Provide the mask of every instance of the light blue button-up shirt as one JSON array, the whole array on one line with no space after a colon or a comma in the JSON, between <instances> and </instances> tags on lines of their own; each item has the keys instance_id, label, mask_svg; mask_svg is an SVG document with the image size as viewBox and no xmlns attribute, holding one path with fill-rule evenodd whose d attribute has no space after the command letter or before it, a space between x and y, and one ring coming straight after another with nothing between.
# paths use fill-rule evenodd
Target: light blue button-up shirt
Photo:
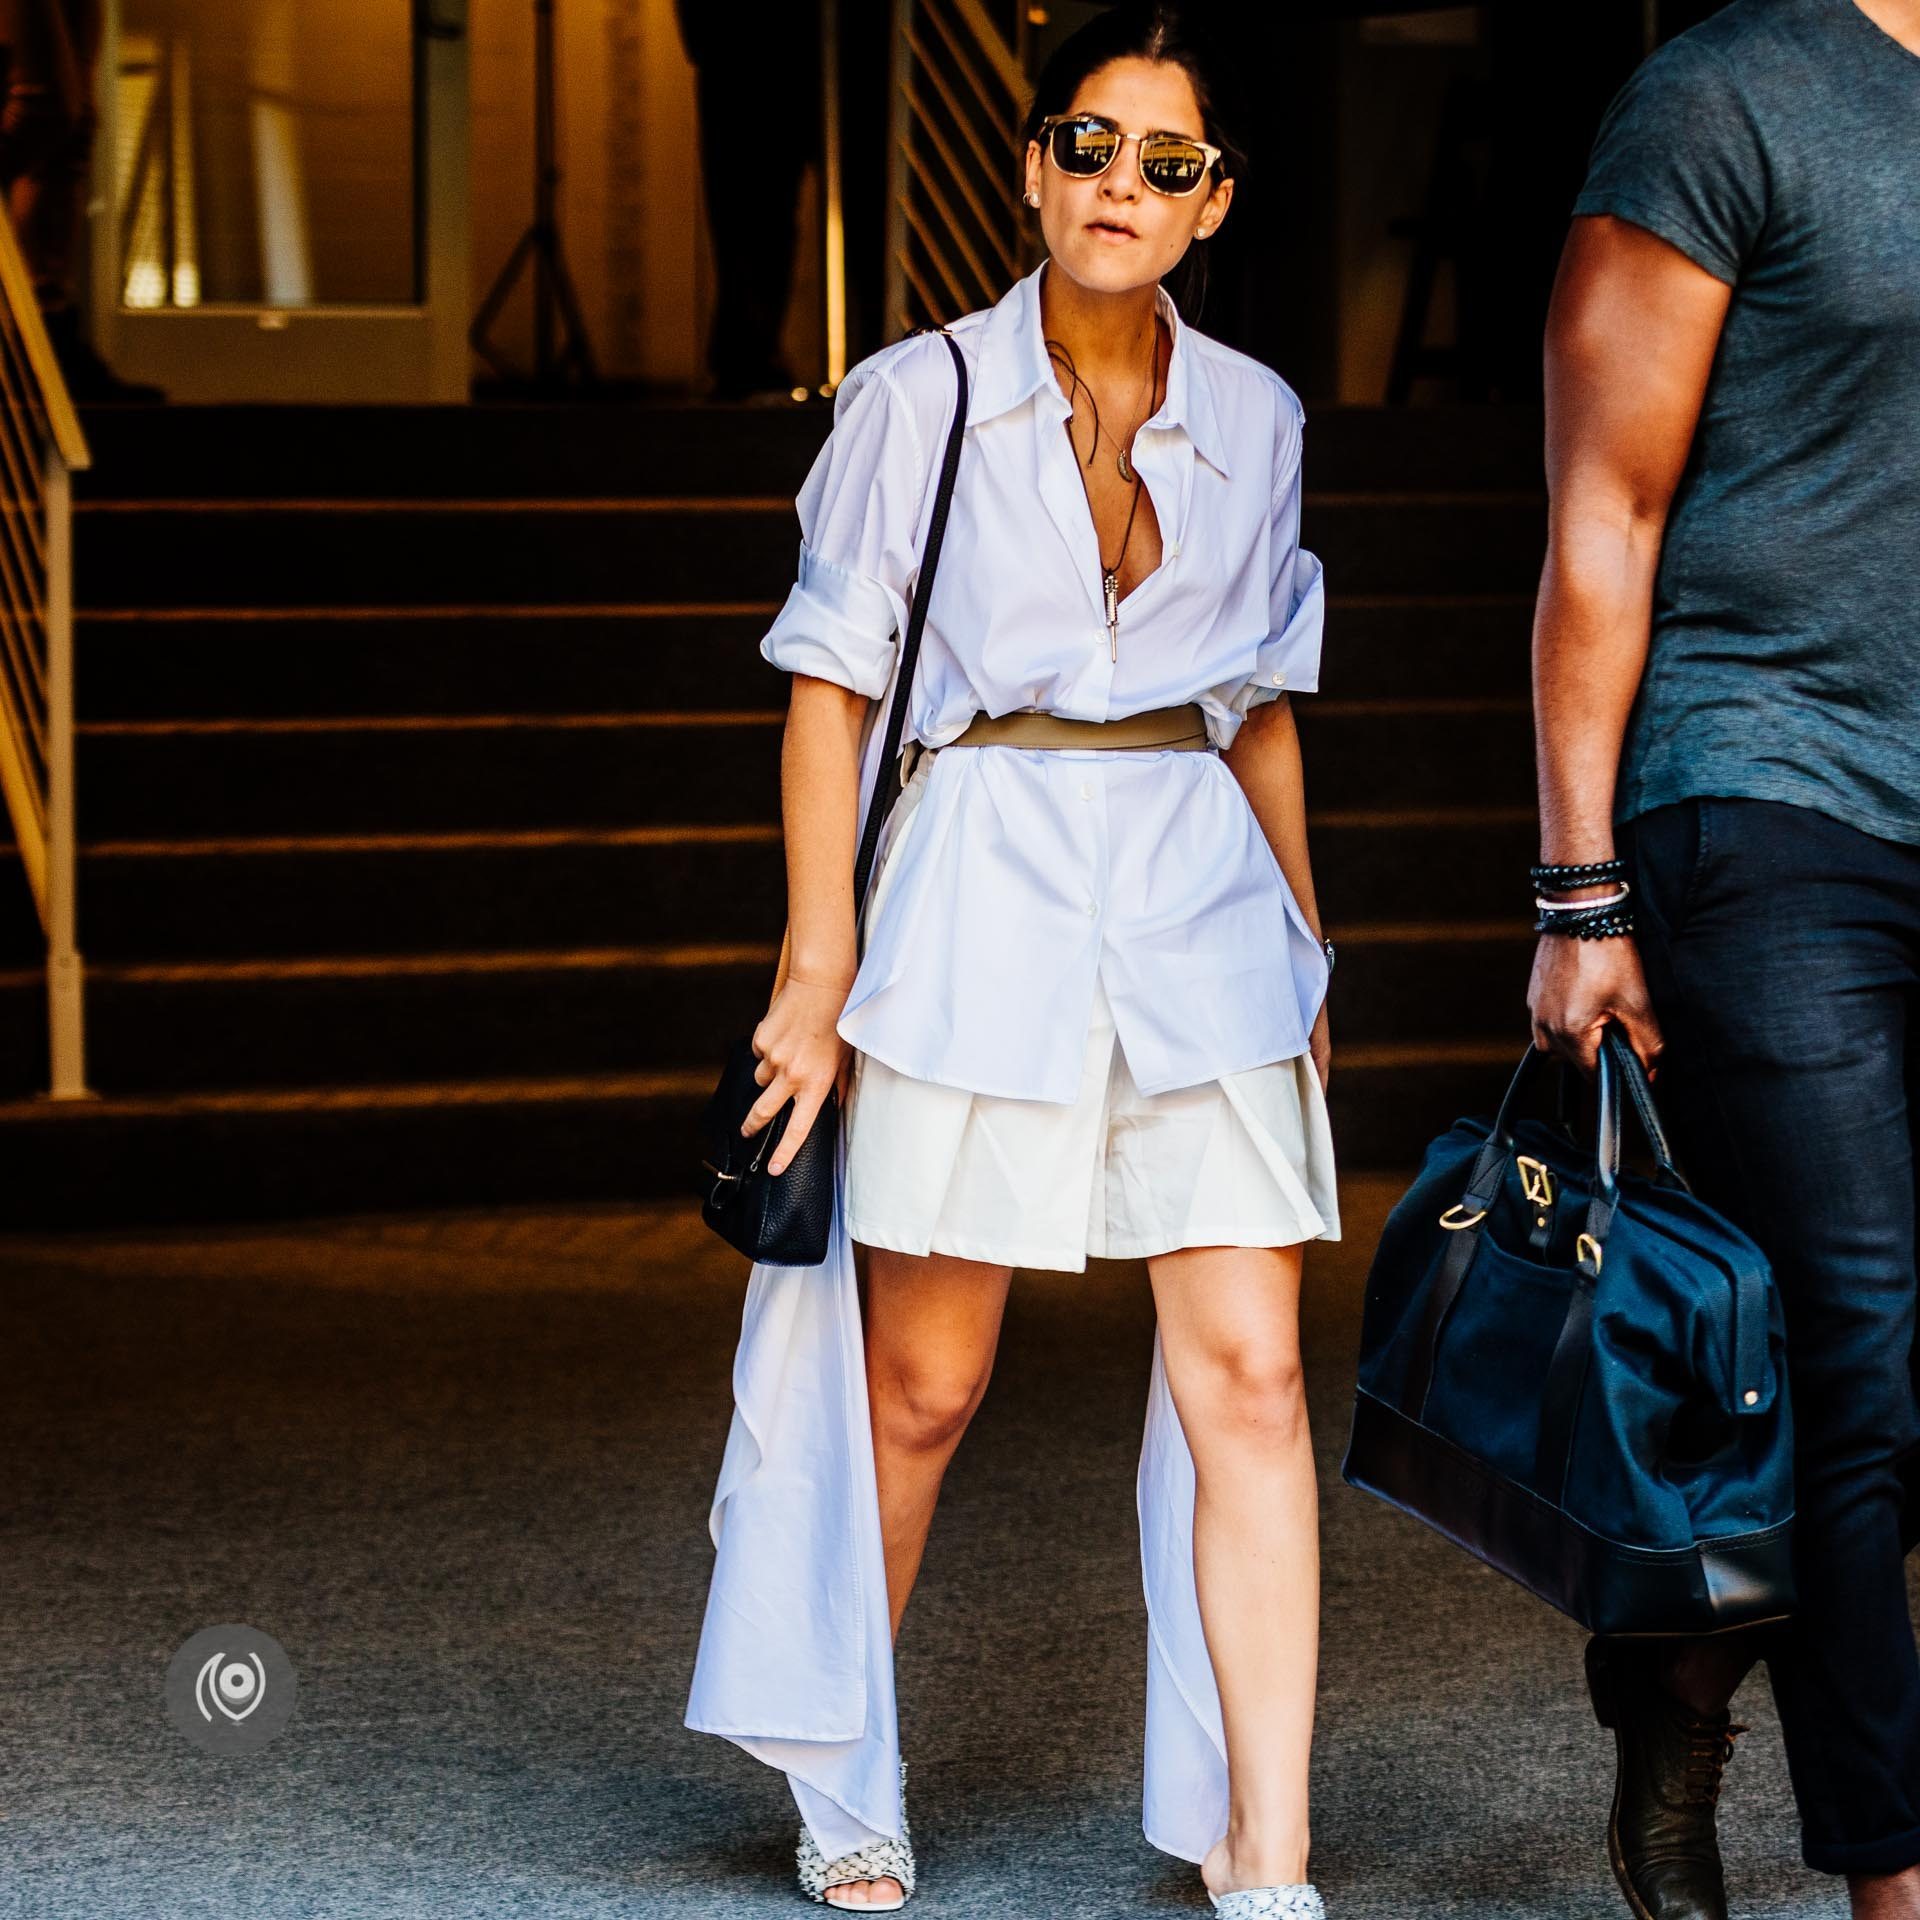
<instances>
[{"instance_id":1,"label":"light blue button-up shirt","mask_svg":"<svg viewBox=\"0 0 1920 1920\"><path fill-rule=\"evenodd\" d=\"M943 752L930 769L919 824L868 938L838 1029L848 1042L905 1074L982 1093L1068 1102L1077 1094L1096 978L1104 982L1130 1071L1148 1095L1302 1054L1326 984L1326 963L1241 788L1215 753L988 748ZM1290 388L1267 368L1185 326L1163 292L1173 343L1164 403L1135 436L1133 455L1162 528L1163 560L1120 605L1117 659L1109 647L1096 531L1067 431L1071 410L1047 356L1039 308L1041 269L952 329L970 368L969 426L902 737L941 748L979 714L1032 708L1095 721L1195 701L1216 747L1227 748L1254 703L1316 687L1325 606L1321 564L1300 546L1302 411ZM950 355L938 337L916 336L862 363L841 387L833 431L800 492L800 576L760 648L771 663L867 693L886 711L956 392Z\"/></svg>"}]
</instances>

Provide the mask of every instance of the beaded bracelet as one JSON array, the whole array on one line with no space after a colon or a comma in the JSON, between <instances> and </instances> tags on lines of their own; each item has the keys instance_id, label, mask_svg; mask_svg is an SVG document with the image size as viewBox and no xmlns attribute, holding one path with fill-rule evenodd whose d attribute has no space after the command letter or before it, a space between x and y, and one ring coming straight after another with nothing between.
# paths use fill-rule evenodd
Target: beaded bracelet
<instances>
[{"instance_id":1,"label":"beaded bracelet","mask_svg":"<svg viewBox=\"0 0 1920 1920\"><path fill-rule=\"evenodd\" d=\"M1562 889L1619 882L1625 875L1624 863L1616 857L1603 861L1575 865L1563 864L1539 864L1530 868L1530 877L1535 889L1549 888Z\"/></svg>"}]
</instances>

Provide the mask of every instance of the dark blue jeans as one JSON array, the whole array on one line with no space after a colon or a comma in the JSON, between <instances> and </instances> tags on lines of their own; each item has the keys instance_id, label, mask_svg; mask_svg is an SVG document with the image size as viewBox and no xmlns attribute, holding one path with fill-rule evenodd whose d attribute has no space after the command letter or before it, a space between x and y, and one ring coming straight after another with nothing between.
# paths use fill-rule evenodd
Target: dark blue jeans
<instances>
[{"instance_id":1,"label":"dark blue jeans","mask_svg":"<svg viewBox=\"0 0 1920 1920\"><path fill-rule=\"evenodd\" d=\"M1681 1163L1699 1193L1749 1232L1768 1253L1783 1293L1796 1435L1796 1552L1801 1609L1791 1625L1761 1631L1802 1823L1804 1858L1816 1871L1886 1873L1920 1864L1920 1670L1905 1583L1905 1556L1915 1537L1910 1487L1920 1429L1916 1374L1915 1124L1920 1031L1920 848L1879 839L1803 806L1710 797L1655 809L1623 828L1620 846L1634 884L1640 947L1667 1047L1655 1088Z\"/></svg>"}]
</instances>

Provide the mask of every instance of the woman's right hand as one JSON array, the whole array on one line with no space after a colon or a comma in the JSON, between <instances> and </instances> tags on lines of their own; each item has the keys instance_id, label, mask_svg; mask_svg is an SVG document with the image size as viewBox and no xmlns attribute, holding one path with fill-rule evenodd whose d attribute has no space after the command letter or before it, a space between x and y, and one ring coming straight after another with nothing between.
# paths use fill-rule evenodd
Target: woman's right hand
<instances>
[{"instance_id":1,"label":"woman's right hand","mask_svg":"<svg viewBox=\"0 0 1920 1920\"><path fill-rule=\"evenodd\" d=\"M766 1171L775 1176L781 1174L806 1140L830 1090L845 1103L854 1049L835 1030L852 985L799 980L789 971L751 1038L759 1059L754 1077L764 1090L743 1121L742 1134L750 1138L776 1117L790 1098L795 1102L794 1112Z\"/></svg>"}]
</instances>

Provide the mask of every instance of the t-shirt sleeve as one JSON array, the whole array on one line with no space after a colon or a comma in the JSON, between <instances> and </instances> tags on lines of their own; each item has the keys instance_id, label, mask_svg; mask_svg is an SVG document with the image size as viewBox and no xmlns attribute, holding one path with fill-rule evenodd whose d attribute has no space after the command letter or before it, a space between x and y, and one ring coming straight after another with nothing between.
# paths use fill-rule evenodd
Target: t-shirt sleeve
<instances>
[{"instance_id":1,"label":"t-shirt sleeve","mask_svg":"<svg viewBox=\"0 0 1920 1920\"><path fill-rule=\"evenodd\" d=\"M1718 50L1688 34L1662 48L1642 65L1613 101L1600 127L1574 215L1615 215L1659 236L1715 277L1734 285L1761 234L1767 211L1769 175L1759 136L1731 65Z\"/></svg>"},{"instance_id":2,"label":"t-shirt sleeve","mask_svg":"<svg viewBox=\"0 0 1920 1920\"><path fill-rule=\"evenodd\" d=\"M1275 484L1271 503L1269 631L1258 647L1253 675L1228 700L1230 709L1243 717L1255 706L1282 694L1317 691L1325 618L1324 570L1318 557L1301 546L1303 424L1296 413L1291 442Z\"/></svg>"},{"instance_id":3,"label":"t-shirt sleeve","mask_svg":"<svg viewBox=\"0 0 1920 1920\"><path fill-rule=\"evenodd\" d=\"M802 530L796 583L760 646L762 657L785 671L827 679L874 699L884 694L907 621L927 475L921 435L911 409L885 370L875 369L843 396L831 431L796 500Z\"/></svg>"}]
</instances>

